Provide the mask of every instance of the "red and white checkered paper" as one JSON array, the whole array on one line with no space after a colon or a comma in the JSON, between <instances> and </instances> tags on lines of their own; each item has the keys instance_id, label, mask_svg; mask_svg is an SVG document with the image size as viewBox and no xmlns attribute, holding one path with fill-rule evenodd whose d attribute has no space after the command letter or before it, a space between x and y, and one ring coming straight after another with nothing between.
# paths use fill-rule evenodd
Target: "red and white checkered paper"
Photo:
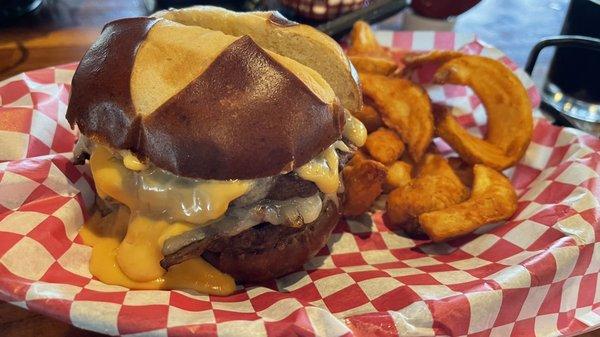
<instances>
[{"instance_id":1,"label":"red and white checkered paper","mask_svg":"<svg viewBox=\"0 0 600 337\"><path fill-rule=\"evenodd\" d=\"M427 336L439 335L472 336L554 336L575 334L600 326L600 232L600 178L600 140L575 129L554 127L542 118L536 121L533 140L524 158L510 174L519 194L519 208L513 218L502 226L488 226L486 230L444 245L409 239L387 227L378 213L364 221L340 222L325 248L298 272L260 286L242 287L229 297L208 296L186 291L134 291L104 284L91 277L87 267L91 249L83 245L76 234L87 215L86 209L93 201L93 191L87 168L71 165L71 151L75 137L64 119L74 64L25 73L0 82L0 276L0 299L56 318L82 328L115 335L150 334L156 336ZM378 32L381 43L409 50L458 49L503 60L510 65L524 82L536 107L540 99L530 80L499 51L478 42L472 36L425 32ZM463 112L460 121L478 133L485 122L483 107L471 91L459 86L428 86L432 98L459 107ZM426 68L416 76L425 81L432 71Z\"/></svg>"}]
</instances>

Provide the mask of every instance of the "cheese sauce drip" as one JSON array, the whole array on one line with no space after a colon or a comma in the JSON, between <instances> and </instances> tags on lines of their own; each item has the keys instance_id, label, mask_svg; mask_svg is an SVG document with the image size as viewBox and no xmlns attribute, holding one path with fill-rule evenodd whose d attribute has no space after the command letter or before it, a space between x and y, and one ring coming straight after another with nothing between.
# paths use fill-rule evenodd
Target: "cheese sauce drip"
<instances>
[{"instance_id":1,"label":"cheese sauce drip","mask_svg":"<svg viewBox=\"0 0 600 337\"><path fill-rule=\"evenodd\" d=\"M323 193L327 195L332 195L338 192L340 187L339 166L339 157L336 151L338 149L345 152L350 152L350 150L344 142L340 141L336 141L316 157L307 163L294 170L303 179L309 181L314 182Z\"/></svg>"},{"instance_id":2,"label":"cheese sauce drip","mask_svg":"<svg viewBox=\"0 0 600 337\"><path fill-rule=\"evenodd\" d=\"M170 268L167 273L159 264L163 257L162 250L165 241L222 217L232 201L245 194L255 185L254 181L233 180L229 181L199 180L178 177L160 169L148 167L129 151L118 151L119 155L103 146L95 146L89 161L99 197L111 197L125 206L103 218L96 214L82 227L81 234L85 243L93 247L89 272L105 283L125 286L134 289L174 289L187 288L210 294L227 295L235 290L235 281L200 258L191 259ZM335 195L340 187L338 150L351 151L342 141L337 141L308 163L296 169L296 173L303 179L314 182L325 195ZM366 139L366 130L360 121L346 112L346 123L342 135L357 146L362 146Z\"/></svg>"},{"instance_id":3,"label":"cheese sauce drip","mask_svg":"<svg viewBox=\"0 0 600 337\"><path fill-rule=\"evenodd\" d=\"M345 113L345 125L343 131L343 136L347 138L351 142L358 147L364 146L367 136L367 132L366 128L362 123L362 122L355 117L346 110Z\"/></svg>"},{"instance_id":4,"label":"cheese sauce drip","mask_svg":"<svg viewBox=\"0 0 600 337\"><path fill-rule=\"evenodd\" d=\"M332 145L315 158L297 169L296 172L302 179L314 182L321 191L326 194L332 194L336 193L339 187L339 172L338 170L339 158L335 150L334 144Z\"/></svg>"},{"instance_id":5,"label":"cheese sauce drip","mask_svg":"<svg viewBox=\"0 0 600 337\"><path fill-rule=\"evenodd\" d=\"M247 192L252 187L252 181L223 181L197 180L177 177L159 169L149 169L136 158L131 158L125 153L121 158L104 146L96 146L90 158L90 165L98 193L103 198L110 197L123 204L114 217L86 224L81 232L84 242L93 247L90 272L105 283L121 285L136 289L156 289L189 288L211 294L229 294L236 288L232 277L222 273L200 258L193 259L173 267L167 272L159 265L163 257L161 252L163 243L169 238L221 217L227 210L230 202ZM103 223L102 227L96 223Z\"/></svg>"},{"instance_id":6,"label":"cheese sauce drip","mask_svg":"<svg viewBox=\"0 0 600 337\"><path fill-rule=\"evenodd\" d=\"M329 195L337 193L340 187L339 174L339 158L336 149L346 152L351 152L347 145L341 141L337 141L330 146L317 156L307 163L295 170L295 171L302 179L314 182L317 186L324 194ZM345 125L343 131L343 136L358 147L363 146L366 141L367 135L367 131L363 124L356 118L345 110Z\"/></svg>"},{"instance_id":7,"label":"cheese sauce drip","mask_svg":"<svg viewBox=\"0 0 600 337\"><path fill-rule=\"evenodd\" d=\"M120 154L123 158L123 163L125 167L131 170L136 171L140 171L144 170L148 168L146 164L139 160L139 158L131 153L130 151L126 150L121 150L123 151L119 151Z\"/></svg>"},{"instance_id":8,"label":"cheese sauce drip","mask_svg":"<svg viewBox=\"0 0 600 337\"><path fill-rule=\"evenodd\" d=\"M95 213L85 224L80 233L84 243L92 247L92 253L90 261L90 272L101 281L107 284L119 285L133 289L192 289L207 294L226 295L232 293L235 289L235 281L228 275L223 273L201 258L190 259L172 267L166 272L162 272L155 278L141 281L132 279L130 275L126 274L119 263L118 258L126 233L131 230L129 223L130 216L128 208L122 205L119 210L102 218L99 212ZM159 232L162 226L152 222L144 223L145 219L136 219L137 223L146 227L149 233L154 232L154 236ZM143 270L145 265L152 260L139 255L140 260L132 260L128 263L140 263L138 270ZM148 246L152 246L150 240Z\"/></svg>"}]
</instances>

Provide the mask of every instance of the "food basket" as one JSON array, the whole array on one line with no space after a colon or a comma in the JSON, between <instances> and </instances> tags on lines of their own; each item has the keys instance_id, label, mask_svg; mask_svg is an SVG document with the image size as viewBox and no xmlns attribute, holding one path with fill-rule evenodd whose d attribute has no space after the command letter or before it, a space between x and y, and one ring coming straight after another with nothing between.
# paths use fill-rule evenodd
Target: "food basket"
<instances>
[{"instance_id":1,"label":"food basket","mask_svg":"<svg viewBox=\"0 0 600 337\"><path fill-rule=\"evenodd\" d=\"M600 140L578 130L553 126L536 111L533 140L521 162L508 173L519 195L518 210L507 223L488 226L463 238L442 244L410 239L386 226L380 213L339 223L326 246L302 270L265 284L239 287L233 295L225 297L209 296L188 291L135 291L102 283L90 276L88 265L91 249L83 244L77 234L94 200L94 188L87 166L76 166L71 163L76 132L71 130L64 116L69 99L70 83L76 63L24 73L0 82L0 300L62 320L75 326L112 335L149 334L155 336L415 336L453 335L458 336L554 336L580 333L600 326L600 284L597 280L600 267L600 153ZM404 32L378 31L378 41L393 48L398 57L407 50L456 49L501 60L513 69L526 87L535 108L540 98L531 80L500 51L477 40L474 36L444 32ZM485 128L485 114L479 99L466 87L425 85L433 100L457 107L461 112L460 123L479 135ZM428 83L434 69L426 66L415 75L418 81ZM451 151L441 140L435 142L443 153Z\"/></svg>"}]
</instances>

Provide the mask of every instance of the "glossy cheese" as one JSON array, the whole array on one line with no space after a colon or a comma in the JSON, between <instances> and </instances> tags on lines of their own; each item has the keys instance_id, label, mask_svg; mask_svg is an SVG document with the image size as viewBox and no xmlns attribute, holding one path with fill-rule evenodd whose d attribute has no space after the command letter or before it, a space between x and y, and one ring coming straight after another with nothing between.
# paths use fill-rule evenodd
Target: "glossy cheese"
<instances>
[{"instance_id":1,"label":"glossy cheese","mask_svg":"<svg viewBox=\"0 0 600 337\"><path fill-rule=\"evenodd\" d=\"M367 138L367 132L366 128L361 121L346 111L345 114L345 125L343 131L343 136L347 138L351 142L358 147L362 147L365 143Z\"/></svg>"},{"instance_id":2,"label":"glossy cheese","mask_svg":"<svg viewBox=\"0 0 600 337\"><path fill-rule=\"evenodd\" d=\"M172 268L167 272L160 266L162 246L167 239L222 216L228 208L230 202L248 191L253 183L249 181L207 181L178 178L163 172L146 170L137 171L126 167L128 159L122 159L106 147L96 146L90 159L90 165L98 193L103 197L111 197L124 205L119 210L100 220L94 218L82 229L81 234L85 243L93 247L90 270L93 275L107 283L120 285L135 289L156 289L189 288L212 294L226 294L234 291L235 283L231 277L222 273L200 258L189 260ZM130 158L129 166L136 165L135 160Z\"/></svg>"},{"instance_id":3,"label":"glossy cheese","mask_svg":"<svg viewBox=\"0 0 600 337\"><path fill-rule=\"evenodd\" d=\"M125 167L131 170L136 171L141 171L147 169L147 165L140 161L138 157L134 155L129 151L125 150L121 151L119 151L121 155L123 158L123 163Z\"/></svg>"},{"instance_id":4,"label":"glossy cheese","mask_svg":"<svg viewBox=\"0 0 600 337\"><path fill-rule=\"evenodd\" d=\"M201 258L191 259L170 268L168 272L164 272L156 278L145 281L133 280L123 270L117 260L118 254L123 254L120 250L122 241L128 231L129 213L127 207L121 207L118 212L113 212L102 219L99 213L94 214L86 223L80 231L81 236L85 244L92 247L92 253L90 261L90 272L101 281L108 284L119 285L133 289L192 289L206 294L225 295L232 293L235 289L235 282L230 276L219 271ZM137 262L142 266L151 262L143 255L139 255ZM160 226L153 227L153 224L147 223L148 228L155 228L158 233ZM153 236L161 236L156 232Z\"/></svg>"},{"instance_id":5,"label":"glossy cheese","mask_svg":"<svg viewBox=\"0 0 600 337\"><path fill-rule=\"evenodd\" d=\"M228 181L201 180L181 178L159 169L152 169L136 172L126 168L122 160L106 147L96 146L90 159L90 165L98 193L102 197L109 196L133 209L143 213L149 213L173 222L180 221L201 225L220 217L227 211L230 202L246 193L252 187L253 181L232 180Z\"/></svg>"},{"instance_id":6,"label":"glossy cheese","mask_svg":"<svg viewBox=\"0 0 600 337\"><path fill-rule=\"evenodd\" d=\"M165 271L159 264L163 257L161 252L162 248L159 244L159 239L165 230L169 227L169 222L162 220L153 220L146 216L138 214L134 214L130 217L126 235L119 245L117 255L117 262L121 269L130 279L141 282L154 280L162 276Z\"/></svg>"},{"instance_id":7,"label":"glossy cheese","mask_svg":"<svg viewBox=\"0 0 600 337\"><path fill-rule=\"evenodd\" d=\"M342 141L337 141L327 148L320 154L304 165L296 169L296 172L302 179L314 182L323 193L331 195L337 193L340 186L339 167L339 158L337 154L336 149L344 151L351 151ZM345 114L345 124L343 132L343 136L358 147L363 146L366 141L367 135L367 131L363 124L356 118L346 111Z\"/></svg>"},{"instance_id":8,"label":"glossy cheese","mask_svg":"<svg viewBox=\"0 0 600 337\"><path fill-rule=\"evenodd\" d=\"M302 179L314 182L321 191L326 194L332 194L337 193L339 186L339 172L338 170L339 158L336 152L336 144L334 143L315 158L297 169L296 172Z\"/></svg>"},{"instance_id":9,"label":"glossy cheese","mask_svg":"<svg viewBox=\"0 0 600 337\"><path fill-rule=\"evenodd\" d=\"M132 173L121 164L120 160L111 153L107 148L100 146L96 146L90 158L90 166L97 191L100 197L105 198L109 196L123 204L127 205L130 209L137 204L136 196L131 189L124 188L129 187L134 185L133 177Z\"/></svg>"},{"instance_id":10,"label":"glossy cheese","mask_svg":"<svg viewBox=\"0 0 600 337\"><path fill-rule=\"evenodd\" d=\"M120 150L119 155L104 146L95 146L90 159L90 165L98 193L103 198L110 197L124 205L119 210L101 219L96 215L80 230L85 243L93 247L90 269L91 273L105 283L121 285L134 289L173 289L188 288L211 294L230 294L235 288L234 280L213 267L201 258L192 259L172 267L166 272L161 266L163 244L168 238L179 235L220 217L227 211L230 202L248 192L253 187L254 181L211 181L180 178L161 170L149 168L130 152ZM342 142L337 141L311 161L296 170L300 177L315 183L324 194L336 194L340 186L338 166L339 160L336 149L349 150ZM367 132L362 133L361 123L348 114L343 135L355 144L363 143Z\"/></svg>"}]
</instances>

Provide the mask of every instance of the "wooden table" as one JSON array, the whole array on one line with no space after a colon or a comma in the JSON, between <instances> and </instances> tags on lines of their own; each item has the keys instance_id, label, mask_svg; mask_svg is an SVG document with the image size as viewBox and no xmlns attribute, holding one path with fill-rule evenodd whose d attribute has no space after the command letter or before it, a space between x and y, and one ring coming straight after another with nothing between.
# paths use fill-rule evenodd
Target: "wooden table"
<instances>
[{"instance_id":1,"label":"wooden table","mask_svg":"<svg viewBox=\"0 0 600 337\"><path fill-rule=\"evenodd\" d=\"M25 71L79 60L89 46L95 39L104 23L121 17L146 15L147 11L142 0L132 0L128 1L112 0L95 1L89 0L52 0L35 16L6 28L0 28L0 80ZM484 40L495 45L505 52L522 66L531 47L541 37L559 33L567 5L567 0L544 1L534 0L484 0L481 4L459 18L455 30L465 32L476 32ZM102 336L81 330L55 320L0 302L0 336L6 337L21 336L51 337L66 336ZM542 55L537 78L541 79L549 59L549 55ZM399 26L401 22L401 15L386 22L386 26ZM600 337L600 333L588 333L587 337Z\"/></svg>"},{"instance_id":2,"label":"wooden table","mask_svg":"<svg viewBox=\"0 0 600 337\"><path fill-rule=\"evenodd\" d=\"M141 16L149 14L142 0L105 0L101 1L85 0L50 0L33 15L18 21L4 28L0 28L0 80L25 71L76 61L80 59L99 34L102 27L105 23L122 17Z\"/></svg>"}]
</instances>

